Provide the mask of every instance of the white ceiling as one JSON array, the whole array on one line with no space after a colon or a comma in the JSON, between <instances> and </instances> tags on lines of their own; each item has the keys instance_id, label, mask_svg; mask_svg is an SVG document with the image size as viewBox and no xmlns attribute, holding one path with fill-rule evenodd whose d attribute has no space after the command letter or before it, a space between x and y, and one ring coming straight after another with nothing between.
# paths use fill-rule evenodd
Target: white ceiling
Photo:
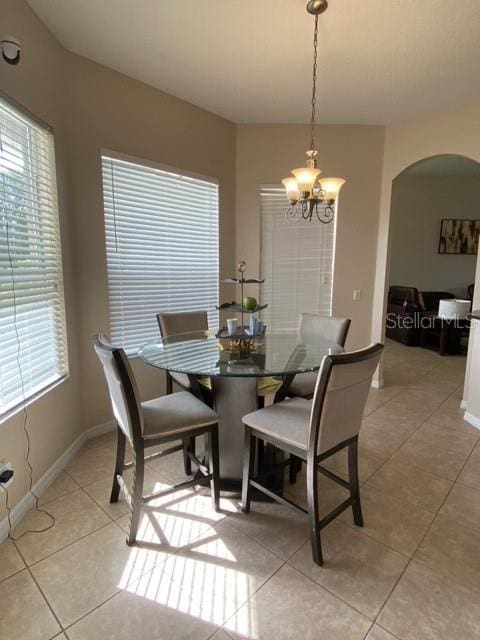
<instances>
[{"instance_id":1,"label":"white ceiling","mask_svg":"<svg viewBox=\"0 0 480 640\"><path fill-rule=\"evenodd\" d=\"M480 177L480 163L465 157L461 156L445 154L446 155L439 155L428 158L419 162L405 172L406 173L417 175L457 176L468 177Z\"/></svg>"},{"instance_id":2,"label":"white ceiling","mask_svg":"<svg viewBox=\"0 0 480 640\"><path fill-rule=\"evenodd\" d=\"M301 123L309 120L313 19L305 10L306 0L28 0L32 7L66 48L236 122ZM329 10L320 17L319 92L318 122L380 124L451 108L480 99L480 0L330 0Z\"/></svg>"}]
</instances>

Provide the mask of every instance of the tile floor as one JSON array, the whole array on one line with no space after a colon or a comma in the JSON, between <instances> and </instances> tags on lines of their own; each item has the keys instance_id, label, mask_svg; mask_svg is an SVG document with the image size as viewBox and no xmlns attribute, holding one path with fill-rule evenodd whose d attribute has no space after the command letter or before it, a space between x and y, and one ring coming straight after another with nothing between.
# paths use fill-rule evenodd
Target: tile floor
<instances>
[{"instance_id":1,"label":"tile floor","mask_svg":"<svg viewBox=\"0 0 480 640\"><path fill-rule=\"evenodd\" d=\"M236 501L222 499L222 513L213 513L209 498L189 491L165 498L145 514L141 529L142 547L129 548L124 544L129 511L123 502L111 506L108 501L114 452L114 436L108 435L89 441L42 497L42 504L56 516L56 526L45 534L27 534L17 541L0 544L0 638L11 640L198 640L280 640L289 638L341 640L469 640L480 638L480 432L463 422L459 408L465 362L463 357L440 357L435 353L389 342L385 356L385 388L370 393L361 436L360 451L364 529L356 528L348 511L323 531L325 566L320 568L312 563L305 518L276 504L255 503L248 517L240 513ZM183 474L180 456L152 463L145 478L149 490L179 480ZM344 498L344 490L321 477L320 500L325 513ZM13 534L44 523L42 514L31 512ZM305 482L303 477L288 491L298 500L304 500ZM340 473L345 472L345 458L337 456L328 463Z\"/></svg>"}]
</instances>

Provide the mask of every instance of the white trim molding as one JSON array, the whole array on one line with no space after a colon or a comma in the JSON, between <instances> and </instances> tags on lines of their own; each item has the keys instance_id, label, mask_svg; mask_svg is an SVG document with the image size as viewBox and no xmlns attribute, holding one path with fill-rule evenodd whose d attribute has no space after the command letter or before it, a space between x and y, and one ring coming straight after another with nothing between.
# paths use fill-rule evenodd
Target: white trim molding
<instances>
[{"instance_id":1,"label":"white trim molding","mask_svg":"<svg viewBox=\"0 0 480 640\"><path fill-rule=\"evenodd\" d=\"M480 418L477 417L467 411L465 411L464 416L464 420L474 427L480 430Z\"/></svg>"},{"instance_id":2,"label":"white trim molding","mask_svg":"<svg viewBox=\"0 0 480 640\"><path fill-rule=\"evenodd\" d=\"M382 378L378 378L378 379L373 378L371 384L371 388L376 389L380 389L384 387L384 381Z\"/></svg>"},{"instance_id":3,"label":"white trim molding","mask_svg":"<svg viewBox=\"0 0 480 640\"><path fill-rule=\"evenodd\" d=\"M95 426L81 433L76 439L52 465L32 487L33 492L40 497L53 482L81 448L87 440L97 437L101 435L115 430L116 426L114 420L106 423ZM35 499L31 492L27 492L11 510L10 518L13 529L21 521L26 514L35 504ZM0 543L6 539L9 533L9 525L8 518L6 515L0 522Z\"/></svg>"}]
</instances>

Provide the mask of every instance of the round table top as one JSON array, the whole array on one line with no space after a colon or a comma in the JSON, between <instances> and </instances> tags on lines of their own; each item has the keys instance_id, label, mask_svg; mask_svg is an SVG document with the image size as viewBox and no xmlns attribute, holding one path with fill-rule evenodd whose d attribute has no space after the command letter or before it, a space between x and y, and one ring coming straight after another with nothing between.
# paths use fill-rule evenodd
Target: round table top
<instances>
[{"instance_id":1,"label":"round table top","mask_svg":"<svg viewBox=\"0 0 480 640\"><path fill-rule=\"evenodd\" d=\"M248 342L216 337L210 332L199 331L172 336L147 345L140 350L139 357L148 364L164 370L198 376L254 377L273 376L282 376L319 370L323 359L326 355L342 353L344 349L339 345L327 342L301 343L295 333L269 334L259 338L247 338Z\"/></svg>"}]
</instances>

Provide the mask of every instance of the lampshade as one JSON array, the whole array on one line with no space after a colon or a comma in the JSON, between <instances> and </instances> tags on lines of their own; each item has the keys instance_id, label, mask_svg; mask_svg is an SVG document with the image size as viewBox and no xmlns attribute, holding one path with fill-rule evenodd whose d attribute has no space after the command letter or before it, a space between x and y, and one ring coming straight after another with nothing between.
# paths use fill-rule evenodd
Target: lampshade
<instances>
[{"instance_id":1,"label":"lampshade","mask_svg":"<svg viewBox=\"0 0 480 640\"><path fill-rule=\"evenodd\" d=\"M453 299L440 300L439 305L438 316L444 319L455 320L465 320L471 309L471 303L469 300Z\"/></svg>"},{"instance_id":2,"label":"lampshade","mask_svg":"<svg viewBox=\"0 0 480 640\"><path fill-rule=\"evenodd\" d=\"M317 179L321 172L321 170L316 168L305 167L303 168L299 168L292 170L292 173L295 177L297 184L298 191L303 192L312 192L315 183Z\"/></svg>"},{"instance_id":3,"label":"lampshade","mask_svg":"<svg viewBox=\"0 0 480 640\"><path fill-rule=\"evenodd\" d=\"M290 202L297 202L300 197L296 178L289 177L282 180L283 185L285 186L287 198Z\"/></svg>"},{"instance_id":4,"label":"lampshade","mask_svg":"<svg viewBox=\"0 0 480 640\"><path fill-rule=\"evenodd\" d=\"M325 200L336 200L339 192L342 186L346 181L340 178L324 178L319 181L322 189L325 193Z\"/></svg>"}]
</instances>

